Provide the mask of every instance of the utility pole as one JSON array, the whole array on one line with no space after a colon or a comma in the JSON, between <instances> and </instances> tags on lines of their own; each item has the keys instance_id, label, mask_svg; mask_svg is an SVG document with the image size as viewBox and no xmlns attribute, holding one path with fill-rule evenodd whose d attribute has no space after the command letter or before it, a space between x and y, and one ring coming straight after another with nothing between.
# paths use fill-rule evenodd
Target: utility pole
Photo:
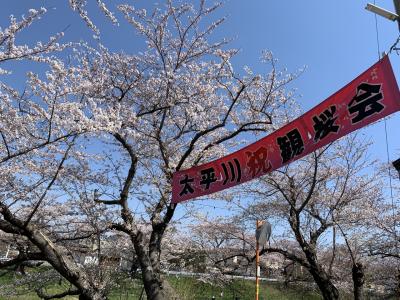
<instances>
[{"instance_id":1,"label":"utility pole","mask_svg":"<svg viewBox=\"0 0 400 300\"><path fill-rule=\"evenodd\" d=\"M260 259L259 254L259 240L260 239L256 238L256 285L255 300L259 300L259 286L260 268L259 263ZM259 220L257 220L256 223L256 229L258 229L261 225L262 227L263 222Z\"/></svg>"},{"instance_id":2,"label":"utility pole","mask_svg":"<svg viewBox=\"0 0 400 300\"><path fill-rule=\"evenodd\" d=\"M398 16L397 19L399 30L400 32L400 0L393 0L394 4L395 10L396 15Z\"/></svg>"}]
</instances>

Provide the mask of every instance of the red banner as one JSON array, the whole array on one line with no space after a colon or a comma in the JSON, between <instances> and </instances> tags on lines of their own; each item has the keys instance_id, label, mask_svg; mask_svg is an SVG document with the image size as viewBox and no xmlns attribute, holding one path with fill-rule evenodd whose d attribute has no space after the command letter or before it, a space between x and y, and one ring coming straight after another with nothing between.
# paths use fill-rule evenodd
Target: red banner
<instances>
[{"instance_id":1,"label":"red banner","mask_svg":"<svg viewBox=\"0 0 400 300\"><path fill-rule=\"evenodd\" d=\"M223 190L256 178L281 167L304 156L329 143L349 133L400 110L400 94L388 56L387 55L347 85L327 99L297 119L258 141L236 152L211 162L185 170L174 173L172 191L172 203L176 203Z\"/></svg>"}]
</instances>

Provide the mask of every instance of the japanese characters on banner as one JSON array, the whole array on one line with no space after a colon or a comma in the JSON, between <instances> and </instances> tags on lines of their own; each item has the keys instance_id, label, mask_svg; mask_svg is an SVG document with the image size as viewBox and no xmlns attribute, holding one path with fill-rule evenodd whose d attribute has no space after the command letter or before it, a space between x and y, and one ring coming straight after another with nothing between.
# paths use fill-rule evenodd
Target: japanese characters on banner
<instances>
[{"instance_id":1,"label":"japanese characters on banner","mask_svg":"<svg viewBox=\"0 0 400 300\"><path fill-rule=\"evenodd\" d=\"M172 191L172 204L220 191L256 178L296 160L345 135L395 112L400 110L400 94L388 56L386 56L340 90L324 101L300 117L276 131L260 140L236 152L211 162L185 170L174 173Z\"/></svg>"}]
</instances>

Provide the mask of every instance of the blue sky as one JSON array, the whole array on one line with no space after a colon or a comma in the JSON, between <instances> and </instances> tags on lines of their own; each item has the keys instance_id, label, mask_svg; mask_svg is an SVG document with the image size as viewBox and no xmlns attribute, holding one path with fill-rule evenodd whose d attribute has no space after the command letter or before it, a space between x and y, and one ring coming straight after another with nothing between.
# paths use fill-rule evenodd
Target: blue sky
<instances>
[{"instance_id":1,"label":"blue sky","mask_svg":"<svg viewBox=\"0 0 400 300\"><path fill-rule=\"evenodd\" d=\"M271 50L279 61L279 68L287 67L290 72L306 66L306 71L292 85L302 97L298 99L304 110L308 110L332 94L374 63L378 58L376 27L374 14L363 9L368 1L354 0L323 1L319 0L298 1L288 0L228 0L220 11L216 12L218 16L226 15L228 19L216 33L216 37L223 36L234 39L231 46L241 50L234 62L236 69L247 65L257 72L264 72L258 61L263 49ZM49 11L42 19L21 35L21 41L28 43L40 39L44 40L50 35L60 31L69 26L65 34L65 41L89 40L94 43L93 34L84 24L77 14L67 8L68 1L52 0L18 1L2 0L0 6L0 27L8 25L8 16L13 13L17 18L31 8L46 7ZM116 14L120 21L119 29L111 25L95 6L95 1L89 0L90 4L88 8L89 13L102 32L102 42L112 50L137 51L143 47L134 32L121 16ZM384 122L379 122L361 131L375 142L371 150L371 155L386 160L386 148ZM377 16L380 51L387 51L399 35L398 24ZM400 113L398 112L387 121L390 159L400 158L400 140L396 132L400 126ZM398 82L400 78L400 56L393 52L390 57ZM164 1L137 0L128 2L136 6L150 8L152 3ZM376 0L376 5L394 11L392 0ZM111 10L115 10L115 3L125 1L105 1ZM17 71L16 77L23 75Z\"/></svg>"},{"instance_id":2,"label":"blue sky","mask_svg":"<svg viewBox=\"0 0 400 300\"><path fill-rule=\"evenodd\" d=\"M377 41L374 15L364 9L367 1L317 1L236 1L232 0L224 7L230 16L227 24L227 35L236 35L235 44L242 50L240 54L240 62L251 66L256 67L256 59L262 49L270 49L279 60L282 67L286 66L289 70L295 70L306 64L307 70L293 84L302 96L299 100L303 108L307 110L323 100L339 89L375 62L378 58ZM388 50L399 35L397 24L377 16L380 51ZM371 136L374 142L374 146L372 150L374 156L386 156L383 121L363 130L366 135ZM396 113L387 123L388 127L390 155L392 159L400 154L400 139L395 135L400 125L400 113ZM400 56L393 53L390 57L397 81L400 77ZM392 1L375 1L379 6L394 10Z\"/></svg>"},{"instance_id":3,"label":"blue sky","mask_svg":"<svg viewBox=\"0 0 400 300\"><path fill-rule=\"evenodd\" d=\"M306 1L279 0L253 0L249 1L235 0L228 0L216 14L228 16L227 20L216 33L216 37L223 36L233 39L232 46L241 50L234 62L237 69L247 65L259 72L265 71L258 62L262 50L266 49L271 50L282 68L287 67L289 71L294 71L306 65L306 71L292 84L302 96L299 101L306 111L329 96L375 62L378 58L377 41L374 15L364 9L367 2L358 0L354 1L343 0L331 1L310 0ZM65 36L65 40L79 41L81 39L96 43L92 38L93 33L85 26L77 14L67 8L68 1L50 0L16 1L2 0L0 6L0 24L3 28L8 22L8 15L13 14L17 17L27 12L29 8L47 7L48 12L42 19L21 35L21 41L27 42L45 38L69 26ZM115 50L136 51L144 47L131 28L120 16L120 28L111 25L95 6L95 1L90 1L88 9L90 15L102 30L102 42L108 47ZM380 51L388 50L399 35L397 24L377 16ZM391 156L400 155L400 139L396 139L395 130L400 126L400 114L396 113L388 122ZM381 153L384 135L382 122L368 128L367 134L371 134L377 145L377 153ZM400 56L393 53L390 57L397 79L400 79ZM154 3L163 1L136 0L129 2L136 6L149 8ZM390 10L394 10L392 0L378 0L375 4ZM124 1L105 1L111 9L115 8L113 4Z\"/></svg>"}]
</instances>

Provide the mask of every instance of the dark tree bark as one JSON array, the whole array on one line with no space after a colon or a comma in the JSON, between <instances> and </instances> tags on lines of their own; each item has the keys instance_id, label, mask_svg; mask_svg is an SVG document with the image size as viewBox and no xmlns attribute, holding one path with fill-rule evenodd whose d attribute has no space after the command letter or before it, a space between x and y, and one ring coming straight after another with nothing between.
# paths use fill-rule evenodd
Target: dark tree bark
<instances>
[{"instance_id":1,"label":"dark tree bark","mask_svg":"<svg viewBox=\"0 0 400 300\"><path fill-rule=\"evenodd\" d=\"M66 296L75 295L80 295L79 291L75 289L70 289L64 292L56 294L49 295L44 292L41 288L40 288L36 290L38 297L44 300L58 299L62 299L66 297Z\"/></svg>"},{"instance_id":2,"label":"dark tree bark","mask_svg":"<svg viewBox=\"0 0 400 300\"><path fill-rule=\"evenodd\" d=\"M132 240L142 273L142 281L144 285L144 289L149 300L174 300L179 299L173 290L169 285L168 282L163 279L161 275L161 271L159 267L159 261L160 249L145 250L149 249L144 240L144 235L140 232L134 236ZM152 262L151 257L157 257L157 259Z\"/></svg>"},{"instance_id":3,"label":"dark tree bark","mask_svg":"<svg viewBox=\"0 0 400 300\"><path fill-rule=\"evenodd\" d=\"M332 282L330 277L323 267L318 262L315 250L307 243L303 242L303 250L304 256L286 251L279 248L267 248L263 250L260 254L268 252L279 253L283 255L286 258L292 261L301 265L310 272L322 295L325 300L332 300L339 299L339 293L336 287Z\"/></svg>"},{"instance_id":4,"label":"dark tree bark","mask_svg":"<svg viewBox=\"0 0 400 300\"><path fill-rule=\"evenodd\" d=\"M132 240L142 273L142 279L147 297L152 300L159 300L164 299L162 292L162 282L151 264L148 253L147 253L143 235L140 231L139 233L134 236Z\"/></svg>"},{"instance_id":5,"label":"dark tree bark","mask_svg":"<svg viewBox=\"0 0 400 300\"><path fill-rule=\"evenodd\" d=\"M343 236L352 261L352 271L353 291L354 299L356 300L360 300L364 299L363 292L363 287L365 282L364 275L364 268L363 264L359 261L357 261L356 256L351 247L348 239L347 236L340 225L337 226L340 230Z\"/></svg>"},{"instance_id":6,"label":"dark tree bark","mask_svg":"<svg viewBox=\"0 0 400 300\"><path fill-rule=\"evenodd\" d=\"M309 271L318 287L324 299L327 300L339 299L339 293L337 289L332 282L328 274L327 273L318 262L316 256L315 251L305 250L305 252L303 248L304 253L309 264L308 272Z\"/></svg>"},{"instance_id":7,"label":"dark tree bark","mask_svg":"<svg viewBox=\"0 0 400 300\"><path fill-rule=\"evenodd\" d=\"M353 287L354 299L356 300L360 300L364 299L363 294L363 288L365 280L364 277L364 267L361 262L356 262L358 263L353 264L352 271Z\"/></svg>"},{"instance_id":8,"label":"dark tree bark","mask_svg":"<svg viewBox=\"0 0 400 300\"><path fill-rule=\"evenodd\" d=\"M317 257L316 251L316 247L317 241L320 235L325 231L327 227L326 223L322 222L321 227L311 233L309 242L306 241L301 231L300 224L300 209L296 209L295 205L291 205L290 212L289 223L292 229L297 241L302 249L306 259L309 264L305 266L308 270L312 276L320 291L324 299L327 300L339 299L339 293L337 289L332 282L329 275L319 263ZM303 208L304 202L302 206Z\"/></svg>"},{"instance_id":9,"label":"dark tree bark","mask_svg":"<svg viewBox=\"0 0 400 300\"><path fill-rule=\"evenodd\" d=\"M398 269L397 278L397 288L395 292L397 297L400 299L400 269Z\"/></svg>"}]
</instances>

